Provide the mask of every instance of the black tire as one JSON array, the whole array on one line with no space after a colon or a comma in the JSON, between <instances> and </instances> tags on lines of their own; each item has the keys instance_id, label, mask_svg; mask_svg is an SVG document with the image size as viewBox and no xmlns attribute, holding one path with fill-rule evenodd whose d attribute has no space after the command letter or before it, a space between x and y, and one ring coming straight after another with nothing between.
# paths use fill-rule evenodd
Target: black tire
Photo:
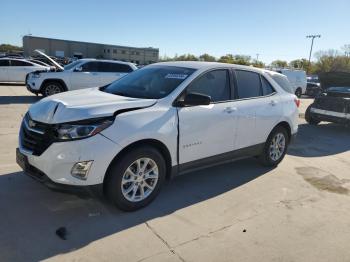
<instances>
[{"instance_id":1,"label":"black tire","mask_svg":"<svg viewBox=\"0 0 350 262\"><path fill-rule=\"evenodd\" d=\"M262 153L258 158L262 165L269 167L274 167L278 165L283 159L287 151L287 150L289 143L289 136L287 131L286 128L285 128L281 126L277 126L270 134L266 142L265 143L264 148ZM284 136L285 142L285 146L283 152L279 158L275 160L271 157L270 150L270 144L271 146L273 140L276 136L277 134L281 134Z\"/></svg>"},{"instance_id":2,"label":"black tire","mask_svg":"<svg viewBox=\"0 0 350 262\"><path fill-rule=\"evenodd\" d=\"M295 94L298 98L300 98L302 94L302 90L300 87L296 89Z\"/></svg>"},{"instance_id":3,"label":"black tire","mask_svg":"<svg viewBox=\"0 0 350 262\"><path fill-rule=\"evenodd\" d=\"M312 125L316 125L320 123L321 121L318 120L313 117L311 111L311 107L314 105L312 104L310 105L309 105L305 113L305 118L306 122Z\"/></svg>"},{"instance_id":4,"label":"black tire","mask_svg":"<svg viewBox=\"0 0 350 262\"><path fill-rule=\"evenodd\" d=\"M163 184L165 180L166 174L166 166L164 158L158 150L150 146L141 146L128 152L118 160L113 162L110 167L107 174L107 178L105 182L105 187L108 198L120 209L126 211L134 211L139 209L149 204L158 195ZM148 158L154 161L158 168L158 180L153 190L145 199L134 202L127 199L124 195L122 191L122 180L125 172L134 162L141 158ZM137 192L141 193L139 188Z\"/></svg>"},{"instance_id":5,"label":"black tire","mask_svg":"<svg viewBox=\"0 0 350 262\"><path fill-rule=\"evenodd\" d=\"M44 97L45 97L59 93L63 92L65 91L61 83L60 83L56 81L50 81L45 83L44 84L42 88L41 87L41 92Z\"/></svg>"}]
</instances>

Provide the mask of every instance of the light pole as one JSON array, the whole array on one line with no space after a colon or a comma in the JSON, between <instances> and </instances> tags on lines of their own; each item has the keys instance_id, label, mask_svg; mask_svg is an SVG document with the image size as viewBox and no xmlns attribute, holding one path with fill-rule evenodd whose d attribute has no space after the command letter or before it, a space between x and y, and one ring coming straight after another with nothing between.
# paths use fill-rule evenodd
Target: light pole
<instances>
[{"instance_id":1,"label":"light pole","mask_svg":"<svg viewBox=\"0 0 350 262\"><path fill-rule=\"evenodd\" d=\"M311 63L310 65L312 52L314 40L315 38L319 38L322 36L320 35L307 35L306 38L310 38L312 39L311 44L309 56L308 67L308 71L310 71L310 69Z\"/></svg>"}]
</instances>

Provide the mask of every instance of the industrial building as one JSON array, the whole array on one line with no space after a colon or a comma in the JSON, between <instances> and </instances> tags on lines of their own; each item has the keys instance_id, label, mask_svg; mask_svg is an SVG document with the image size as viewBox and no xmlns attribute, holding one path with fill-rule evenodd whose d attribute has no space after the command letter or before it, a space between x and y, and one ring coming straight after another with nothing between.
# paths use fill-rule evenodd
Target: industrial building
<instances>
[{"instance_id":1,"label":"industrial building","mask_svg":"<svg viewBox=\"0 0 350 262\"><path fill-rule=\"evenodd\" d=\"M23 38L23 47L25 56L34 56L37 54L33 51L37 49L51 56L77 58L99 58L125 61L143 65L157 62L159 57L159 49L150 47L144 48L133 47L114 45L94 43L57 39L40 37L29 35L25 35Z\"/></svg>"}]
</instances>

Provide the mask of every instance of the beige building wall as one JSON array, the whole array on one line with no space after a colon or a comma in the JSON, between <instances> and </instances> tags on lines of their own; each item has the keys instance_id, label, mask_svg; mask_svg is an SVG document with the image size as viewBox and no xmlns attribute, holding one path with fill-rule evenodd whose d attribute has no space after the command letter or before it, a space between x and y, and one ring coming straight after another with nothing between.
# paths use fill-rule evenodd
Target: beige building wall
<instances>
[{"instance_id":1,"label":"beige building wall","mask_svg":"<svg viewBox=\"0 0 350 262\"><path fill-rule=\"evenodd\" d=\"M24 36L23 41L24 55L29 56L35 56L36 54L33 50L38 49L43 51L50 56L57 56L72 57L77 56L85 58L101 58L118 60L136 63L139 64L147 64L157 62L159 57L159 49L155 48L141 48L101 44L57 39L53 39L31 36Z\"/></svg>"}]
</instances>

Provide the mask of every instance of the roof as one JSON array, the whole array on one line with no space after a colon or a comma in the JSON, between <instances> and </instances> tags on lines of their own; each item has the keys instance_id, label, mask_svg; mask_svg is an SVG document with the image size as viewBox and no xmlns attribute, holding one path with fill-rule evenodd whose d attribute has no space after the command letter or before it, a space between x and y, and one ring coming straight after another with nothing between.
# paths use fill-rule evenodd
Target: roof
<instances>
[{"instance_id":1,"label":"roof","mask_svg":"<svg viewBox=\"0 0 350 262\"><path fill-rule=\"evenodd\" d=\"M248 66L233 64L215 62L211 62L193 61L173 61L169 62L161 62L153 64L151 65L158 65L173 66L190 68L197 69L207 69L225 67L233 67L231 68L246 70L260 72L258 73L263 72L263 70L259 68Z\"/></svg>"},{"instance_id":2,"label":"roof","mask_svg":"<svg viewBox=\"0 0 350 262\"><path fill-rule=\"evenodd\" d=\"M127 64L129 65L134 63L128 62L127 62L116 60L99 59L92 58L83 58L76 61L92 61L105 62L114 63L112 62L116 63L123 64Z\"/></svg>"}]
</instances>

